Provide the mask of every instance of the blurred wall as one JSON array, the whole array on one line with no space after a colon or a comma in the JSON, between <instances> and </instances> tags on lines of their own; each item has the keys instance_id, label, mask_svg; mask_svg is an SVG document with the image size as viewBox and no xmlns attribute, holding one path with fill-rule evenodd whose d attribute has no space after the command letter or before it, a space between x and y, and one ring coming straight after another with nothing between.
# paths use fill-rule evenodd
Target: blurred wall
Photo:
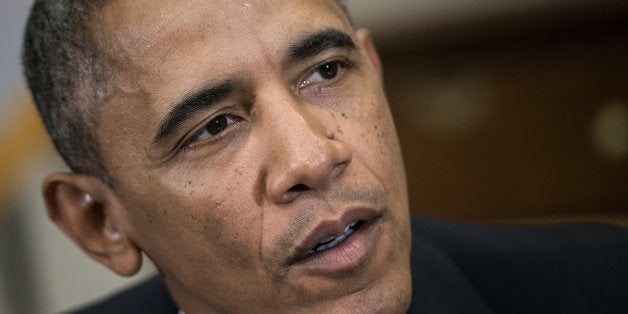
<instances>
[{"instance_id":1,"label":"blurred wall","mask_svg":"<svg viewBox=\"0 0 628 314\"><path fill-rule=\"evenodd\" d=\"M626 224L628 220L628 57L628 1L520 1L498 2L484 0L472 3L460 1L401 1L405 7L394 2L376 1L353 1L357 13L365 2L377 7L377 11L356 16L357 23L371 27L384 65L386 87L402 144L408 176L411 207L414 211L433 216L482 221L601 221ZM382 17L395 17L395 23L388 23Z\"/></svg>"}]
</instances>

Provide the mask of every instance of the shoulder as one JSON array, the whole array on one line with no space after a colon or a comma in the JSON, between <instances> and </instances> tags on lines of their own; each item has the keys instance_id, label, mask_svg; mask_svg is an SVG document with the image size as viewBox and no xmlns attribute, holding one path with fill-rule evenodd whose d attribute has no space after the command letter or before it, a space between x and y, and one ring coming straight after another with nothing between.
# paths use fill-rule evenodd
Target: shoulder
<instances>
[{"instance_id":1,"label":"shoulder","mask_svg":"<svg viewBox=\"0 0 628 314\"><path fill-rule=\"evenodd\" d=\"M165 285L160 277L156 276L96 303L90 305L84 308L71 312L79 314L120 313L131 313L138 314L142 313L161 314L173 314L177 313L177 307L174 303Z\"/></svg>"},{"instance_id":2,"label":"shoulder","mask_svg":"<svg viewBox=\"0 0 628 314\"><path fill-rule=\"evenodd\" d=\"M413 238L421 238L435 246L452 261L497 313L537 313L541 312L562 313L623 313L628 306L628 267L628 229L619 227L597 224L523 225L488 225L459 223L413 216Z\"/></svg>"},{"instance_id":3,"label":"shoulder","mask_svg":"<svg viewBox=\"0 0 628 314\"><path fill-rule=\"evenodd\" d=\"M535 259L543 257L539 262L549 262L553 259L561 260L567 257L579 257L571 263L602 261L593 257L610 256L624 258L628 258L628 228L619 227L605 224L556 224L526 225L502 224L485 224L463 223L417 216L412 216L413 235L421 237L436 245L447 254L461 260L472 259L489 256L502 257L514 256Z\"/></svg>"}]
</instances>

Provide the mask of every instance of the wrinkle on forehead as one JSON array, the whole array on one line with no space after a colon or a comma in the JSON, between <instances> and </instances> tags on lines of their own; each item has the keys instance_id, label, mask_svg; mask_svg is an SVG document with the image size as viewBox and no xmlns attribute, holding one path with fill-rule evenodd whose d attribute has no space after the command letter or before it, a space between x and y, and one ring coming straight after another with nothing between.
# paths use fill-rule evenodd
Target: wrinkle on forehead
<instances>
[{"instance_id":1,"label":"wrinkle on forehead","mask_svg":"<svg viewBox=\"0 0 628 314\"><path fill-rule=\"evenodd\" d=\"M152 96L161 99L160 103L166 103L167 99L172 100L181 92L180 88L164 90L166 81L178 77L178 87L184 86L182 79L189 83L206 75L216 76L233 74L242 64L242 55L255 51L263 60L255 66L269 66L271 57L281 53L280 40L273 40L271 36L264 41L259 38L260 33L274 34L278 37L284 37L295 25L270 18L279 10L293 10L289 14L301 15L300 20L305 24L316 25L330 18L348 22L337 0L257 0L237 1L217 0L213 1L201 0L179 1L155 0L138 0L128 1L119 0L111 2L95 14L94 32L115 75L117 93L131 93L143 90L145 96ZM327 18L323 19L315 13L325 10ZM261 49L252 49L251 45L258 45ZM199 67L203 67L203 73L196 71ZM211 47L203 43L212 42ZM204 82L194 82L198 85Z\"/></svg>"},{"instance_id":2,"label":"wrinkle on forehead","mask_svg":"<svg viewBox=\"0 0 628 314\"><path fill-rule=\"evenodd\" d=\"M168 75L168 70L188 67L197 60L178 57L183 53L188 54L193 48L192 46L209 39L220 37L235 27L250 30L259 22L254 20L255 14L246 13L252 8L230 1L221 3L206 1L186 1L168 2L163 0L153 1L139 0L141 1L115 1L96 14L98 21L94 24L102 26L94 29L96 38L100 41L105 56L116 74L119 83L124 81L128 89L144 89L151 90L151 80ZM217 43L208 53L222 53L226 48Z\"/></svg>"},{"instance_id":3,"label":"wrinkle on forehead","mask_svg":"<svg viewBox=\"0 0 628 314\"><path fill-rule=\"evenodd\" d=\"M219 30L228 31L235 27L240 28L244 27L252 32L264 24L253 11L257 11L269 13L286 5L283 1L256 0L238 1L205 1L197 0L172 2L167 0L144 0L124 1L120 0L111 2L95 15L103 30L95 30L104 41L112 56L125 59L139 63L159 61L174 50L179 49L179 44L193 36L199 36L197 31L200 27L205 30L202 36L210 36ZM308 0L317 5L332 8L335 15L342 18L344 14L337 0ZM316 23L316 19L312 17L312 23ZM208 5L214 8L207 11Z\"/></svg>"},{"instance_id":4,"label":"wrinkle on forehead","mask_svg":"<svg viewBox=\"0 0 628 314\"><path fill-rule=\"evenodd\" d=\"M108 52L113 58L139 65L156 61L176 47L177 38L186 37L184 28L187 24L180 21L197 21L198 19L195 15L201 14L205 11L196 9L202 5L207 5L202 2L196 1L179 1L176 6L163 4L168 1L156 0L158 1L116 1L112 2L96 15L102 28L101 30L96 29L95 32L102 38ZM209 19L206 23L211 23L213 19Z\"/></svg>"}]
</instances>

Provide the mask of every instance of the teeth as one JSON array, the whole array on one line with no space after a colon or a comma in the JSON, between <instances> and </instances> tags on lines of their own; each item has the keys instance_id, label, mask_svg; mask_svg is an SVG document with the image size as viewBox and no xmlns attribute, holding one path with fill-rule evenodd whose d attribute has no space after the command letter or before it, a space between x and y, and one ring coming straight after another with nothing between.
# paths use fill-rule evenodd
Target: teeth
<instances>
[{"instance_id":1,"label":"teeth","mask_svg":"<svg viewBox=\"0 0 628 314\"><path fill-rule=\"evenodd\" d=\"M354 227L354 226L358 224L358 221L355 221L349 224L345 227L344 232L346 232L350 229Z\"/></svg>"},{"instance_id":2,"label":"teeth","mask_svg":"<svg viewBox=\"0 0 628 314\"><path fill-rule=\"evenodd\" d=\"M330 248L334 247L353 233L353 229L348 229L350 230L346 232L339 236L334 238L333 240L328 243L322 244L316 247L315 250L317 252Z\"/></svg>"},{"instance_id":3,"label":"teeth","mask_svg":"<svg viewBox=\"0 0 628 314\"><path fill-rule=\"evenodd\" d=\"M354 231L353 227L357 225L359 221L355 221L345 226L343 233L337 236L331 236L324 239L308 253L319 252L335 246L351 235Z\"/></svg>"},{"instance_id":4,"label":"teeth","mask_svg":"<svg viewBox=\"0 0 628 314\"><path fill-rule=\"evenodd\" d=\"M350 225L347 225L344 230L343 233L345 233L352 228L351 227Z\"/></svg>"}]
</instances>

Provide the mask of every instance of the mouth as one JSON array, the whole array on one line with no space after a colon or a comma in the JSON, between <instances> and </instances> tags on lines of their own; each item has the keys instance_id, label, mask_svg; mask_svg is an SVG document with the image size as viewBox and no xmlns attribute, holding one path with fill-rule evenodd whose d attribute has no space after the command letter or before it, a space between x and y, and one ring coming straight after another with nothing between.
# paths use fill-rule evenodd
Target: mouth
<instances>
[{"instance_id":1,"label":"mouth","mask_svg":"<svg viewBox=\"0 0 628 314\"><path fill-rule=\"evenodd\" d=\"M309 255L326 250L330 249L340 244L355 232L359 229L363 222L363 221L358 220L350 223L351 224L346 225L342 233L336 236L331 236L322 240L323 241L318 243L307 252L303 258L307 258Z\"/></svg>"},{"instance_id":2,"label":"mouth","mask_svg":"<svg viewBox=\"0 0 628 314\"><path fill-rule=\"evenodd\" d=\"M382 215L374 211L362 209L348 212L339 219L324 221L318 224L313 230L297 248L288 263L289 267L300 267L318 272L330 273L356 268L366 260L372 250L376 235L375 228Z\"/></svg>"}]
</instances>

